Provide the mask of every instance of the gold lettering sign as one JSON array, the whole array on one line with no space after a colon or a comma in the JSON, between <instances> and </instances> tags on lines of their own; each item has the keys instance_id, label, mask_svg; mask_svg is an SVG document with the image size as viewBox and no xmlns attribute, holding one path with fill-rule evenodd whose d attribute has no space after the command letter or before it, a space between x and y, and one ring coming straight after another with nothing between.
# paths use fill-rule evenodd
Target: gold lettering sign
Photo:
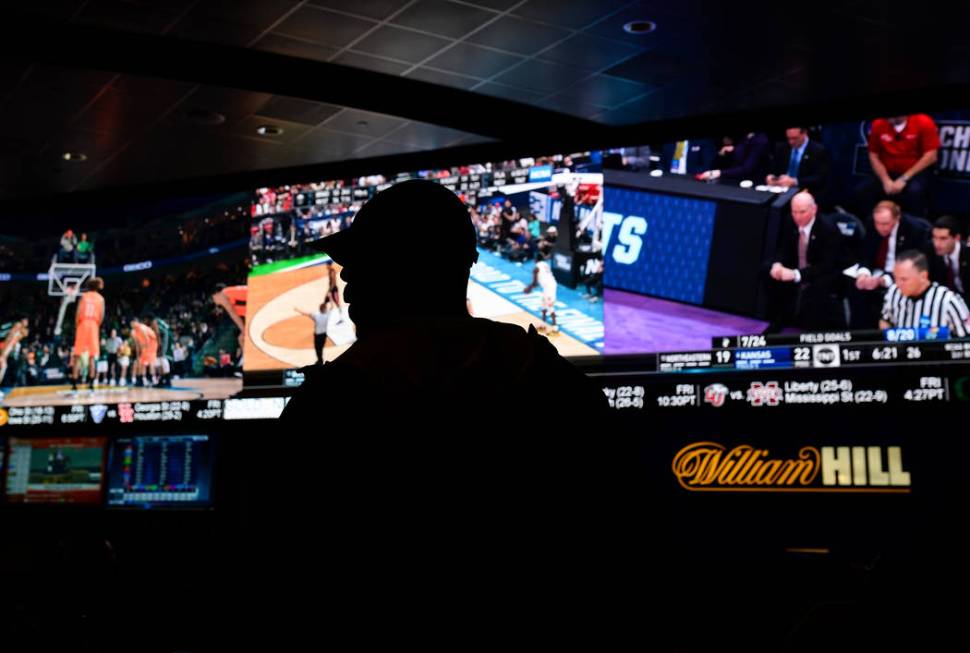
<instances>
[{"instance_id":1,"label":"gold lettering sign","mask_svg":"<svg viewBox=\"0 0 970 653\"><path fill-rule=\"evenodd\" d=\"M736 446L729 450L723 445L713 442L697 442L684 447L673 457L672 470L680 486L689 491L782 492L909 492L909 473L902 469L899 447L890 447L888 452L889 474L881 470L881 447L860 448L860 461L854 461L846 447L841 459L831 447L818 448L811 446L801 447L795 459L771 458L769 449L761 449L746 445ZM868 466L869 479L853 483L853 470L856 478L865 479ZM908 486L899 488L879 487L885 485Z\"/></svg>"}]
</instances>

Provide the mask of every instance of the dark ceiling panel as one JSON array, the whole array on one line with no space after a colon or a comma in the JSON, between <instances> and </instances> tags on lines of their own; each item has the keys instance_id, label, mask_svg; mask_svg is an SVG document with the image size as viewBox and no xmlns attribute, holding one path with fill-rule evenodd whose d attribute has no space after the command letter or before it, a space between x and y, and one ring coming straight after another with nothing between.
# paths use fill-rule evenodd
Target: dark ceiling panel
<instances>
[{"instance_id":1,"label":"dark ceiling panel","mask_svg":"<svg viewBox=\"0 0 970 653\"><path fill-rule=\"evenodd\" d=\"M525 55L531 55L547 47L552 44L569 36L571 32L565 29L529 21L511 16L505 16L472 35L466 40L473 43Z\"/></svg>"},{"instance_id":2,"label":"dark ceiling panel","mask_svg":"<svg viewBox=\"0 0 970 653\"><path fill-rule=\"evenodd\" d=\"M618 78L601 75L597 75L580 82L564 91L561 95L575 99L586 104L607 107L612 107L642 95L650 89L646 86Z\"/></svg>"},{"instance_id":3,"label":"dark ceiling panel","mask_svg":"<svg viewBox=\"0 0 970 653\"><path fill-rule=\"evenodd\" d=\"M314 161L330 161L353 155L353 153L374 140L369 136L332 131L324 128L318 128L308 133L298 144L303 150L311 153Z\"/></svg>"},{"instance_id":4,"label":"dark ceiling panel","mask_svg":"<svg viewBox=\"0 0 970 653\"><path fill-rule=\"evenodd\" d=\"M546 95L545 93L494 83L487 83L476 88L475 92L502 98L518 102L530 104L535 104Z\"/></svg>"},{"instance_id":5,"label":"dark ceiling panel","mask_svg":"<svg viewBox=\"0 0 970 653\"><path fill-rule=\"evenodd\" d=\"M322 61L327 61L340 51L337 47L322 45L274 33L267 33L253 46L257 49L293 57Z\"/></svg>"},{"instance_id":6,"label":"dark ceiling panel","mask_svg":"<svg viewBox=\"0 0 970 653\"><path fill-rule=\"evenodd\" d=\"M422 147L382 141L377 141L365 146L355 153L361 157L373 157L411 152L422 151Z\"/></svg>"},{"instance_id":7,"label":"dark ceiling panel","mask_svg":"<svg viewBox=\"0 0 970 653\"><path fill-rule=\"evenodd\" d=\"M617 64L624 59L639 53L642 49L620 41L607 39L586 34L578 34L538 55L541 59L577 67L584 70L595 71Z\"/></svg>"},{"instance_id":8,"label":"dark ceiling panel","mask_svg":"<svg viewBox=\"0 0 970 653\"><path fill-rule=\"evenodd\" d=\"M625 61L604 71L606 74L654 86L663 86L673 81L690 69L690 65L674 54L666 52L648 51Z\"/></svg>"},{"instance_id":9,"label":"dark ceiling panel","mask_svg":"<svg viewBox=\"0 0 970 653\"><path fill-rule=\"evenodd\" d=\"M210 86L204 86L199 88L183 102L183 108L203 109L225 115L227 124L231 125L251 114L258 112L269 100L273 96L269 94Z\"/></svg>"},{"instance_id":10,"label":"dark ceiling panel","mask_svg":"<svg viewBox=\"0 0 970 653\"><path fill-rule=\"evenodd\" d=\"M584 28L607 13L616 9L625 4L625 0L597 0L593 2L582 0L531 0L522 6L516 9L512 13L524 17L552 24L574 29Z\"/></svg>"},{"instance_id":11,"label":"dark ceiling panel","mask_svg":"<svg viewBox=\"0 0 970 653\"><path fill-rule=\"evenodd\" d=\"M267 101L259 110L259 115L271 118L290 121L307 125L316 125L342 110L342 107L288 97L274 96Z\"/></svg>"},{"instance_id":12,"label":"dark ceiling panel","mask_svg":"<svg viewBox=\"0 0 970 653\"><path fill-rule=\"evenodd\" d=\"M171 109L181 96L176 92L170 94L163 91L149 94L132 92L114 86L105 88L74 122L77 128L107 133L117 133L133 136L148 130Z\"/></svg>"},{"instance_id":13,"label":"dark ceiling panel","mask_svg":"<svg viewBox=\"0 0 970 653\"><path fill-rule=\"evenodd\" d=\"M601 114L605 108L593 105L585 104L580 101L567 97L558 96L538 102L539 106L555 111L566 114L586 119L590 119L594 116Z\"/></svg>"},{"instance_id":14,"label":"dark ceiling panel","mask_svg":"<svg viewBox=\"0 0 970 653\"><path fill-rule=\"evenodd\" d=\"M88 0L32 0L27 10L39 13L65 21L70 19L83 5L87 4Z\"/></svg>"},{"instance_id":15,"label":"dark ceiling panel","mask_svg":"<svg viewBox=\"0 0 970 653\"><path fill-rule=\"evenodd\" d=\"M381 138L390 132L404 125L407 121L395 117L369 112L350 109L346 109L327 121L323 126L329 130L356 134L372 138Z\"/></svg>"},{"instance_id":16,"label":"dark ceiling panel","mask_svg":"<svg viewBox=\"0 0 970 653\"><path fill-rule=\"evenodd\" d=\"M359 68L392 75L399 75L411 67L410 64L403 63L347 50L341 53L340 55L333 59L332 63Z\"/></svg>"},{"instance_id":17,"label":"dark ceiling panel","mask_svg":"<svg viewBox=\"0 0 970 653\"><path fill-rule=\"evenodd\" d=\"M495 82L518 87L548 94L558 91L573 84L585 74L565 65L544 62L536 60L528 60L495 78Z\"/></svg>"},{"instance_id":18,"label":"dark ceiling panel","mask_svg":"<svg viewBox=\"0 0 970 653\"><path fill-rule=\"evenodd\" d=\"M312 0L309 4L319 7L328 8L377 20L383 20L409 3L412 0Z\"/></svg>"},{"instance_id":19,"label":"dark ceiling panel","mask_svg":"<svg viewBox=\"0 0 970 653\"><path fill-rule=\"evenodd\" d=\"M457 43L454 47L450 48L427 62L428 66L482 78L487 78L499 73L522 60L522 58L514 55L506 54L464 43Z\"/></svg>"},{"instance_id":20,"label":"dark ceiling panel","mask_svg":"<svg viewBox=\"0 0 970 653\"><path fill-rule=\"evenodd\" d=\"M304 6L291 14L272 30L276 33L303 39L327 46L344 47L378 24L372 21L348 16L308 6Z\"/></svg>"},{"instance_id":21,"label":"dark ceiling panel","mask_svg":"<svg viewBox=\"0 0 970 653\"><path fill-rule=\"evenodd\" d=\"M456 142L465 139L469 134L456 130L418 122L410 122L402 128L397 130L383 139L387 141L431 149L450 146Z\"/></svg>"},{"instance_id":22,"label":"dark ceiling panel","mask_svg":"<svg viewBox=\"0 0 970 653\"><path fill-rule=\"evenodd\" d=\"M484 8L500 11L504 11L521 2L521 0L470 0L469 4L474 4Z\"/></svg>"},{"instance_id":23,"label":"dark ceiling panel","mask_svg":"<svg viewBox=\"0 0 970 653\"><path fill-rule=\"evenodd\" d=\"M416 79L435 84L449 86L464 89L469 89L482 81L481 78L470 77L421 67L409 72L405 77Z\"/></svg>"},{"instance_id":24,"label":"dark ceiling panel","mask_svg":"<svg viewBox=\"0 0 970 653\"><path fill-rule=\"evenodd\" d=\"M420 0L393 18L392 23L398 25L418 29L451 38L460 38L497 16L494 12L442 0Z\"/></svg>"},{"instance_id":25,"label":"dark ceiling panel","mask_svg":"<svg viewBox=\"0 0 970 653\"><path fill-rule=\"evenodd\" d=\"M354 45L354 50L388 57L414 63L419 63L450 43L447 39L389 26L384 26Z\"/></svg>"},{"instance_id":26,"label":"dark ceiling panel","mask_svg":"<svg viewBox=\"0 0 970 653\"><path fill-rule=\"evenodd\" d=\"M79 22L128 31L161 34L172 27L197 0L146 0L135 2L127 2L123 0L90 0L84 6L76 18Z\"/></svg>"}]
</instances>

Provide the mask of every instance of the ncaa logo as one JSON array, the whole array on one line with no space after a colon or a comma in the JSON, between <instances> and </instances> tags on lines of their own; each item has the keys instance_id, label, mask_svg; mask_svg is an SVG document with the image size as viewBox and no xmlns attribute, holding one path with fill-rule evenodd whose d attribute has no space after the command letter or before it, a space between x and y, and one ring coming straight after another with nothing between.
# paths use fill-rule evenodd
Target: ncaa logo
<instances>
[{"instance_id":1,"label":"ncaa logo","mask_svg":"<svg viewBox=\"0 0 970 653\"><path fill-rule=\"evenodd\" d=\"M813 367L831 368L840 366L840 349L838 345L823 344L813 346Z\"/></svg>"},{"instance_id":2,"label":"ncaa logo","mask_svg":"<svg viewBox=\"0 0 970 653\"><path fill-rule=\"evenodd\" d=\"M704 402L710 404L717 408L723 406L726 400L728 393L728 388L722 384L711 384L705 388L704 395Z\"/></svg>"},{"instance_id":3,"label":"ncaa logo","mask_svg":"<svg viewBox=\"0 0 970 653\"><path fill-rule=\"evenodd\" d=\"M90 406L90 413L93 420L95 424L101 424L106 414L107 410L107 406L102 404L98 404Z\"/></svg>"}]
</instances>

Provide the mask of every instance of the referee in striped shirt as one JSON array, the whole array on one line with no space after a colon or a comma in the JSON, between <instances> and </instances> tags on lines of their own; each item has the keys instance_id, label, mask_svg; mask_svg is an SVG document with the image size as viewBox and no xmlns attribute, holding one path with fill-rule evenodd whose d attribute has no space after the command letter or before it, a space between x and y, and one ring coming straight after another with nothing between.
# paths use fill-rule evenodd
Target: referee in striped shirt
<instances>
[{"instance_id":1,"label":"referee in striped shirt","mask_svg":"<svg viewBox=\"0 0 970 653\"><path fill-rule=\"evenodd\" d=\"M965 337L970 327L970 312L961 296L946 287L929 280L927 256L918 250L909 250L896 257L894 269L894 283L887 289L880 324L881 329L897 327L910 328L948 327L952 336Z\"/></svg>"}]
</instances>

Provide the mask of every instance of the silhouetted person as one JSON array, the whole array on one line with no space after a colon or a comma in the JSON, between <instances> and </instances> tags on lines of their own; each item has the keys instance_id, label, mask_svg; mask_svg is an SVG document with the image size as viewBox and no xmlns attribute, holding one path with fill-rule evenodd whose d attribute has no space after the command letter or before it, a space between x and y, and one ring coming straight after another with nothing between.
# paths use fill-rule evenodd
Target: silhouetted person
<instances>
[{"instance_id":1,"label":"silhouetted person","mask_svg":"<svg viewBox=\"0 0 970 653\"><path fill-rule=\"evenodd\" d=\"M524 627L534 637L573 638L576 623L590 624L610 601L602 597L627 595L617 584L634 583L635 563L623 553L634 541L618 529L642 523L625 501L643 501L622 485L635 477L626 467L635 465L634 437L610 428L607 402L600 391L533 329L471 317L466 307L469 270L477 260L476 235L466 208L452 192L434 182L411 180L382 191L361 208L351 227L314 244L343 267L344 296L359 339L333 362L305 368L306 380L282 414L282 431L293 435L297 456L280 482L284 500L265 509L275 524L263 529L288 542L280 563L292 571L272 570L273 583L290 575L306 586L317 573L327 591L341 602L341 628L359 619L366 633L379 631L401 637L450 638L457 628L467 637L506 637ZM286 590L269 590L273 596L287 596Z\"/></svg>"}]
</instances>

